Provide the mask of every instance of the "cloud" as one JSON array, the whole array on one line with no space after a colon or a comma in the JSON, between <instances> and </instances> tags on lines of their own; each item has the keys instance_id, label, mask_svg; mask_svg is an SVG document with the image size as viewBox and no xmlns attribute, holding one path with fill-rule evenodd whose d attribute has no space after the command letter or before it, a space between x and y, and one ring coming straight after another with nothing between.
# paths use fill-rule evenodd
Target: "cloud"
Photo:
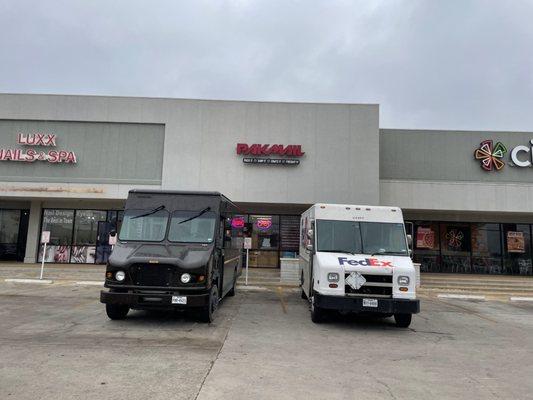
<instances>
[{"instance_id":1,"label":"cloud","mask_svg":"<svg viewBox=\"0 0 533 400\"><path fill-rule=\"evenodd\" d=\"M386 127L501 130L533 130L533 51L532 2L507 2L491 0L401 1L278 1L274 0L192 1L59 1L3 0L0 4L0 92L89 94L285 101L376 103L381 105L381 126Z\"/></svg>"}]
</instances>

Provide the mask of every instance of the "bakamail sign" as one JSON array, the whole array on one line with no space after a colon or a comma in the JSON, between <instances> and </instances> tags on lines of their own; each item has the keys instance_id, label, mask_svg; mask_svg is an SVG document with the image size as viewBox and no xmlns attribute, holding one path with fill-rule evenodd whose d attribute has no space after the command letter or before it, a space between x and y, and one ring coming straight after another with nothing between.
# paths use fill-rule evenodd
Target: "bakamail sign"
<instances>
[{"instance_id":1,"label":"bakamail sign","mask_svg":"<svg viewBox=\"0 0 533 400\"><path fill-rule=\"evenodd\" d=\"M265 144L252 144L238 143L236 149L237 155L256 156L258 157L243 157L243 163L248 164L275 165L290 165L292 166L299 165L300 161L298 158L302 157L306 153L302 151L302 145ZM284 158L273 158L269 156L281 156Z\"/></svg>"},{"instance_id":2,"label":"bakamail sign","mask_svg":"<svg viewBox=\"0 0 533 400\"><path fill-rule=\"evenodd\" d=\"M10 148L0 148L0 161L20 161L25 162L46 161L53 164L61 163L70 164L77 164L77 159L76 154L72 151L55 149L57 137L55 134L37 133L32 133L28 134L22 133L17 133L17 144L24 146L35 146L39 148L20 149ZM42 149L47 147L51 147L54 149Z\"/></svg>"}]
</instances>

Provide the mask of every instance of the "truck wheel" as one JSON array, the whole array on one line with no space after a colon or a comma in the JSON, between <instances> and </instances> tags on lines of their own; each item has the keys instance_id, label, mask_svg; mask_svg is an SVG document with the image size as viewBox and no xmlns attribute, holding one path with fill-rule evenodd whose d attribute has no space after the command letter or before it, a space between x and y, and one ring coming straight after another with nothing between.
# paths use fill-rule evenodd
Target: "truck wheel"
<instances>
[{"instance_id":1,"label":"truck wheel","mask_svg":"<svg viewBox=\"0 0 533 400\"><path fill-rule=\"evenodd\" d=\"M303 289L301 289L301 298L303 299L307 299L307 297Z\"/></svg>"},{"instance_id":2,"label":"truck wheel","mask_svg":"<svg viewBox=\"0 0 533 400\"><path fill-rule=\"evenodd\" d=\"M199 320L206 323L210 323L214 321L214 314L218 306L219 301L218 292L218 288L216 284L213 284L209 294L209 304L205 307L200 310L199 316Z\"/></svg>"},{"instance_id":3,"label":"truck wheel","mask_svg":"<svg viewBox=\"0 0 533 400\"><path fill-rule=\"evenodd\" d=\"M412 319L412 314L394 314L394 317L396 324L397 327L405 328L409 327L410 324Z\"/></svg>"},{"instance_id":4,"label":"truck wheel","mask_svg":"<svg viewBox=\"0 0 533 400\"><path fill-rule=\"evenodd\" d=\"M324 321L325 315L325 311L321 308L314 305L314 298L312 298L311 303L311 319L313 323L320 323Z\"/></svg>"},{"instance_id":5,"label":"truck wheel","mask_svg":"<svg viewBox=\"0 0 533 400\"><path fill-rule=\"evenodd\" d=\"M106 304L106 313L108 317L112 320L120 320L125 319L129 311L129 307L127 305L115 304Z\"/></svg>"}]
</instances>

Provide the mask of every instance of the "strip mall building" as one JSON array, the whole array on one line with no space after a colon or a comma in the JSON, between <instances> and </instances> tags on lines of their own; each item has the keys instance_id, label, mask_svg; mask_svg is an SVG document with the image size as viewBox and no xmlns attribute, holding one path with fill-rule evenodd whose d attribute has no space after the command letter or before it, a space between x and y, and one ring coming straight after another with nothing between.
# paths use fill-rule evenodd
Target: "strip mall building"
<instances>
[{"instance_id":1,"label":"strip mall building","mask_svg":"<svg viewBox=\"0 0 533 400\"><path fill-rule=\"evenodd\" d=\"M50 244L44 258L49 262L80 263L105 263L109 254L108 233L120 225L123 206L129 189L218 190L241 206L243 216L234 227L252 238L251 267L278 267L280 257L296 257L298 249L298 215L311 204L319 202L401 206L414 238L414 259L422 263L422 270L436 272L532 275L531 231L533 224L533 132L445 131L379 129L379 105L246 102L142 98L0 94L0 259L36 262L43 256L39 243L42 231L50 231Z\"/></svg>"}]
</instances>

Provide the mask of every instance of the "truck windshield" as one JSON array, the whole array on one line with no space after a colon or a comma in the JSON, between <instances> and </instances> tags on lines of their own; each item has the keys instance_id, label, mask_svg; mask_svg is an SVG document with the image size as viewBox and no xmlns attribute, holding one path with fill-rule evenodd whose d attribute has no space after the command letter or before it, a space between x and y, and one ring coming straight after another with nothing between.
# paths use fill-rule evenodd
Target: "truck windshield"
<instances>
[{"instance_id":1,"label":"truck windshield","mask_svg":"<svg viewBox=\"0 0 533 400\"><path fill-rule=\"evenodd\" d=\"M154 210L138 210L133 209L125 211L124 217L118 238L122 241L140 241L157 242L162 241L165 237L169 214L167 210L162 209L155 212L150 212Z\"/></svg>"},{"instance_id":2,"label":"truck windshield","mask_svg":"<svg viewBox=\"0 0 533 400\"><path fill-rule=\"evenodd\" d=\"M408 251L407 246L404 227L403 223L388 223L366 222L360 222L364 254L383 254L408 255Z\"/></svg>"},{"instance_id":3,"label":"truck windshield","mask_svg":"<svg viewBox=\"0 0 533 400\"><path fill-rule=\"evenodd\" d=\"M317 223L317 251L330 252L362 253L361 236L359 222L347 221L325 220L319 220Z\"/></svg>"},{"instance_id":4,"label":"truck windshield","mask_svg":"<svg viewBox=\"0 0 533 400\"><path fill-rule=\"evenodd\" d=\"M216 216L215 213L202 210L203 212L199 213L198 211L174 211L171 217L171 221L168 238L169 241L178 242L201 243L210 243L214 240Z\"/></svg>"},{"instance_id":5,"label":"truck windshield","mask_svg":"<svg viewBox=\"0 0 533 400\"><path fill-rule=\"evenodd\" d=\"M328 252L342 252L347 253L408 255L407 246L403 224L397 223L362 222L348 221L324 220L317 220L317 251Z\"/></svg>"}]
</instances>

